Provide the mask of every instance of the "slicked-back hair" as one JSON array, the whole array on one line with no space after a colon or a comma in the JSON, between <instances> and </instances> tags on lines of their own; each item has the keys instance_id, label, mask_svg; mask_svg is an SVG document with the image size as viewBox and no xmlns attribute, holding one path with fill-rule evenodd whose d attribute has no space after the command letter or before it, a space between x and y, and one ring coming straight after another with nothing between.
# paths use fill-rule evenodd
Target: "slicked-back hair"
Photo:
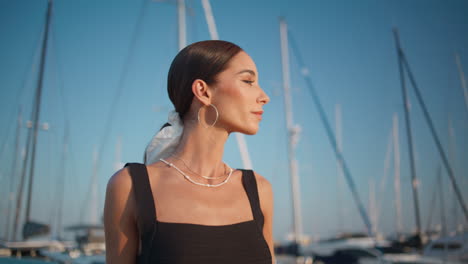
<instances>
[{"instance_id":1,"label":"slicked-back hair","mask_svg":"<svg viewBox=\"0 0 468 264\"><path fill-rule=\"evenodd\" d=\"M227 68L229 61L242 50L239 46L230 42L219 40L209 40L194 43L189 45L180 51L173 60L169 70L167 83L168 95L183 122L185 114L189 111L194 95L192 91L192 84L197 79L201 79L210 85L216 82L216 76Z\"/></svg>"}]
</instances>

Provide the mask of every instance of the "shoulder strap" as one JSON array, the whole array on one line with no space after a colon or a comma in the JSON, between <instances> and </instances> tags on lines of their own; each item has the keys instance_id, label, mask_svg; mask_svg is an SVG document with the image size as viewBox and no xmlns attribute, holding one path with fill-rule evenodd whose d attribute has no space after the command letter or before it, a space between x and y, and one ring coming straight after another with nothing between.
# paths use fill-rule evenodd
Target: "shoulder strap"
<instances>
[{"instance_id":1,"label":"shoulder strap","mask_svg":"<svg viewBox=\"0 0 468 264\"><path fill-rule=\"evenodd\" d=\"M264 217L262 212L261 210L256 179L254 174L252 170L242 170L242 182L250 203L254 219L261 231L263 230L264 221Z\"/></svg>"},{"instance_id":2,"label":"shoulder strap","mask_svg":"<svg viewBox=\"0 0 468 264\"><path fill-rule=\"evenodd\" d=\"M137 206L137 223L140 234L141 239L144 240L146 234L150 234L154 231L152 229L154 225L156 212L155 205L152 193L147 170L146 166L144 164L136 163L128 163L124 166L127 167L128 165L133 185L133 189Z\"/></svg>"}]
</instances>

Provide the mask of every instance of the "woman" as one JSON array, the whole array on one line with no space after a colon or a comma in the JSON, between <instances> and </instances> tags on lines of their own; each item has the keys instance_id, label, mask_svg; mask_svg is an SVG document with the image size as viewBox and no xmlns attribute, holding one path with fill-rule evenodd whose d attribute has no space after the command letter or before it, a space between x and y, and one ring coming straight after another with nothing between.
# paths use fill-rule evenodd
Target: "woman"
<instances>
[{"instance_id":1,"label":"woman","mask_svg":"<svg viewBox=\"0 0 468 264\"><path fill-rule=\"evenodd\" d=\"M259 174L244 170L235 170L222 161L225 142L232 131L252 135L258 131L264 106L270 99L259 86L257 69L252 59L237 45L224 41L203 41L186 46L175 58L171 65L168 76L168 94L176 110L169 115L169 122L156 134L145 153L145 166L141 164L130 164L112 176L108 183L104 213L107 264L130 263L203 263L270 264L273 260L272 224L273 206L271 184Z\"/></svg>"}]
</instances>

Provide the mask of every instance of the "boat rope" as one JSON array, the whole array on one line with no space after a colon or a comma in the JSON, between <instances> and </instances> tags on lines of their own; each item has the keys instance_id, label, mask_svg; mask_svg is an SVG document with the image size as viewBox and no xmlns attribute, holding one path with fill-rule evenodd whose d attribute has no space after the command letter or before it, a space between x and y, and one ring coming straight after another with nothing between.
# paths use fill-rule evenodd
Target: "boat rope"
<instances>
[{"instance_id":1,"label":"boat rope","mask_svg":"<svg viewBox=\"0 0 468 264\"><path fill-rule=\"evenodd\" d=\"M354 181L350 170L347 164L343 154L339 152L335 136L324 110L318 95L314 87L313 83L309 74L305 71L303 71L303 77L310 92L315 106L327 134L329 143L330 143L335 154L337 161L341 163L345 177L347 183L353 196L355 202L361 217L366 227L368 235L373 238L373 231L371 222L364 206L361 200ZM290 41L292 50L301 70L307 69L297 46L294 38L292 32L289 32L288 36Z\"/></svg>"},{"instance_id":2,"label":"boat rope","mask_svg":"<svg viewBox=\"0 0 468 264\"><path fill-rule=\"evenodd\" d=\"M64 124L62 147L58 155L60 160L58 169L56 173L57 177L53 182L56 182L55 190L53 198L58 204L51 213L51 222L53 225L52 236L59 239L61 238L62 223L63 215L63 209L65 202L65 181L70 177L67 173L66 165L69 160L69 155L74 151L70 151L71 147L70 136L70 123L68 107L68 102L64 92L65 83L61 69L63 69L59 55L60 55L59 45L57 45L56 31L52 22L51 31L51 60L54 64L57 72L54 77L55 77L56 85L54 85L56 92L60 98Z\"/></svg>"},{"instance_id":3,"label":"boat rope","mask_svg":"<svg viewBox=\"0 0 468 264\"><path fill-rule=\"evenodd\" d=\"M108 113L108 117L105 119L104 132L100 141L97 147L97 155L95 163L94 161L91 184L97 180L98 175L101 165L101 161L109 139L109 136L118 107L119 100L121 96L124 85L127 78L132 59L133 59L137 40L143 28L143 22L150 0L143 0L132 34L127 53L123 63L122 73L119 76L117 87L111 102L111 105ZM83 217L88 204L91 197L93 188L90 185L80 215Z\"/></svg>"},{"instance_id":4,"label":"boat rope","mask_svg":"<svg viewBox=\"0 0 468 264\"><path fill-rule=\"evenodd\" d=\"M412 194L415 214L415 218L418 236L420 240L421 238L422 227L421 222L420 211L418 189L419 184L417 179L416 170L414 148L411 123L410 108L407 89L406 84L404 70L404 66L401 57L401 51L399 37L397 29L393 30L398 59L398 67L400 79L401 92L404 110L405 124L407 138L408 142L407 146L408 150L410 166Z\"/></svg>"},{"instance_id":5,"label":"boat rope","mask_svg":"<svg viewBox=\"0 0 468 264\"><path fill-rule=\"evenodd\" d=\"M445 169L448 175L456 195L459 203L462 209L466 219L468 222L468 211L462 195L455 178L453 170L449 163L447 156L443 148L436 131L431 117L424 100L413 75L406 57L402 49L400 49L400 55L404 68L405 68L419 104L422 109L424 116L426 122L429 127L432 137L436 145L439 154L441 158Z\"/></svg>"},{"instance_id":6,"label":"boat rope","mask_svg":"<svg viewBox=\"0 0 468 264\"><path fill-rule=\"evenodd\" d=\"M33 78L29 76L33 76L37 71L36 62L40 53L42 36L44 33L43 27L38 33L36 39L34 47L30 49L31 53L29 55L29 62L24 69L22 76L26 76L22 79L22 83L18 89L13 89L17 91L14 98L11 102L15 102L20 105L20 100L23 96L27 86L31 83L29 83ZM0 160L2 160L6 152L7 146L13 126L9 125L5 125L5 128L7 131L0 148L1 153L0 154ZM7 114L10 118L6 124L13 124L16 117L16 115L12 113L17 110L16 106L10 110L10 114Z\"/></svg>"}]
</instances>

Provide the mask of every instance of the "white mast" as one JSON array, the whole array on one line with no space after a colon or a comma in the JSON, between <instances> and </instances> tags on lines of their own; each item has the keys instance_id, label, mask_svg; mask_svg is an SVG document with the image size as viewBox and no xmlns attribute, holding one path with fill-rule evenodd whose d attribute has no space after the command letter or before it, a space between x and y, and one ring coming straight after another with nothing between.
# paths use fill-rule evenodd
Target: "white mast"
<instances>
[{"instance_id":1,"label":"white mast","mask_svg":"<svg viewBox=\"0 0 468 264\"><path fill-rule=\"evenodd\" d=\"M215 22L211 7L209 0L202 0L202 4L205 14L206 19L208 26L209 31L211 39L214 40L218 40L219 38L218 32L217 31Z\"/></svg>"},{"instance_id":2,"label":"white mast","mask_svg":"<svg viewBox=\"0 0 468 264\"><path fill-rule=\"evenodd\" d=\"M399 146L398 123L398 117L396 113L394 113L393 118L393 133L394 155L394 186L395 198L396 220L396 224L397 234L400 235L403 233L402 216L401 212L400 183L400 155Z\"/></svg>"},{"instance_id":3,"label":"white mast","mask_svg":"<svg viewBox=\"0 0 468 264\"><path fill-rule=\"evenodd\" d=\"M208 25L211 40L218 40L219 36L217 31L215 22L211 7L209 0L202 0L202 3L205 15L206 20ZM235 133L236 138L241 156L242 161L243 163L243 167L246 169L253 169L252 165L244 135L239 133Z\"/></svg>"},{"instance_id":4,"label":"white mast","mask_svg":"<svg viewBox=\"0 0 468 264\"><path fill-rule=\"evenodd\" d=\"M468 114L468 90L464 74L461 63L458 53L456 53L455 56L456 61L458 70L459 72L461 83L462 88L463 90L465 102L465 104L467 112Z\"/></svg>"},{"instance_id":5,"label":"white mast","mask_svg":"<svg viewBox=\"0 0 468 264\"><path fill-rule=\"evenodd\" d=\"M456 144L455 139L455 133L454 131L451 117L449 115L448 122L448 133L449 139L448 137L449 149L449 158L451 161L454 167L453 168L455 178L456 176L456 161L455 148ZM456 195L454 191L452 186L449 185L449 193L453 193L453 200L452 215L451 219L453 220L453 232L456 232L458 227L459 219L456 201Z\"/></svg>"},{"instance_id":6,"label":"white mast","mask_svg":"<svg viewBox=\"0 0 468 264\"><path fill-rule=\"evenodd\" d=\"M387 150L385 155L384 164L383 176L380 181L380 185L378 191L380 195L379 203L377 204L376 202L376 213L375 211L376 217L375 215L372 225L373 223L373 232L375 233L378 229L377 225L379 220L381 210L380 210L383 206L382 204L384 200L383 195L386 189L386 185L388 173L390 166L391 155L393 144L393 139L392 141L393 133L393 127L391 131L390 130L387 146ZM370 216L372 220L372 215L370 211L371 216L370 214Z\"/></svg>"},{"instance_id":7,"label":"white mast","mask_svg":"<svg viewBox=\"0 0 468 264\"><path fill-rule=\"evenodd\" d=\"M115 151L115 155L114 170L116 171L122 169L125 164L122 161L122 157L121 159L122 153L122 139L120 135L117 139L116 147Z\"/></svg>"},{"instance_id":8,"label":"white mast","mask_svg":"<svg viewBox=\"0 0 468 264\"><path fill-rule=\"evenodd\" d=\"M343 172L343 166L341 160L337 158L337 193L338 215L338 232L343 232L343 226L344 214L342 204L342 199L343 181L344 177ZM335 112L336 132L337 152L341 155L343 150L342 141L342 130L341 105L336 103L335 108Z\"/></svg>"},{"instance_id":9,"label":"white mast","mask_svg":"<svg viewBox=\"0 0 468 264\"><path fill-rule=\"evenodd\" d=\"M299 139L300 127L299 125L295 125L293 121L292 102L292 98L290 94L289 58L287 34L287 25L284 19L280 19L281 52L282 67L283 77L284 99L286 120L289 139L288 142L288 146L289 166L291 181L291 190L293 205L294 235L294 239L298 244L303 234L302 231L302 220L300 200L300 195L298 171L298 165L295 156L295 148Z\"/></svg>"},{"instance_id":10,"label":"white mast","mask_svg":"<svg viewBox=\"0 0 468 264\"><path fill-rule=\"evenodd\" d=\"M185 0L177 0L178 18L178 37L179 51L183 49L187 44L186 35L186 13Z\"/></svg>"},{"instance_id":11,"label":"white mast","mask_svg":"<svg viewBox=\"0 0 468 264\"><path fill-rule=\"evenodd\" d=\"M91 188L90 207L90 223L95 224L99 223L98 216L98 211L99 213L98 207L99 203L98 190L98 181L97 164L99 155L97 146L95 146L93 152L93 172L91 180Z\"/></svg>"},{"instance_id":12,"label":"white mast","mask_svg":"<svg viewBox=\"0 0 468 264\"><path fill-rule=\"evenodd\" d=\"M377 223L378 221L377 210L375 190L375 179L371 178L369 180L369 201L368 208L370 219L372 223L373 228L372 232L376 235L377 235Z\"/></svg>"}]
</instances>

